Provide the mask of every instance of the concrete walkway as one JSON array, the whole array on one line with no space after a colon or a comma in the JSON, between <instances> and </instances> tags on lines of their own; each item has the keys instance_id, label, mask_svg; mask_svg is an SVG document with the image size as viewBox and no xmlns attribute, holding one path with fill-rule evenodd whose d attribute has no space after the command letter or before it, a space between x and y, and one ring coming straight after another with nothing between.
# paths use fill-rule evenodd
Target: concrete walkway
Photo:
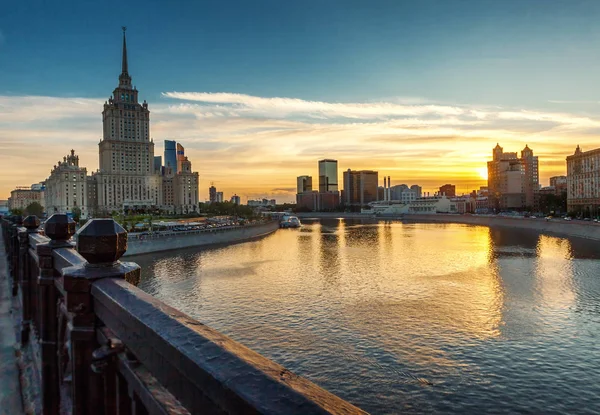
<instances>
[{"instance_id":1,"label":"concrete walkway","mask_svg":"<svg viewBox=\"0 0 600 415\"><path fill-rule=\"evenodd\" d=\"M15 320L11 312L12 306L12 298L9 278L8 277L8 268L1 233L0 236L0 415L22 415L23 413L19 375L15 353L15 347L17 342L14 324Z\"/></svg>"}]
</instances>

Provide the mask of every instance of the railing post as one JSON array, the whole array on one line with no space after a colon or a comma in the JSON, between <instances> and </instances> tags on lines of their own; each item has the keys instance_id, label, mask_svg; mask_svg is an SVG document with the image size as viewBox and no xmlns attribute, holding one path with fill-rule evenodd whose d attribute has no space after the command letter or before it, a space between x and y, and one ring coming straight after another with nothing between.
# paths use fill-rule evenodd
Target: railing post
<instances>
[{"instance_id":1,"label":"railing post","mask_svg":"<svg viewBox=\"0 0 600 415\"><path fill-rule=\"evenodd\" d=\"M66 295L66 309L69 322L69 338L71 346L70 364L72 377L72 414L102 413L105 408L113 407L116 401L115 379L107 379L106 383L101 375L97 373L102 364L93 354L98 347L96 339L96 321L91 293L91 287L96 280L107 278L121 278L136 284L140 280L141 271L138 264L118 261L127 249L127 232L112 219L95 219L88 221L77 233L77 250L88 262L83 265L66 268L62 271L64 288ZM104 384L110 386L110 390L104 390ZM114 370L109 375L115 376ZM96 371L92 370L93 363ZM96 357L103 353L96 353ZM112 345L106 345L109 349Z\"/></svg>"},{"instance_id":2,"label":"railing post","mask_svg":"<svg viewBox=\"0 0 600 415\"><path fill-rule=\"evenodd\" d=\"M22 298L22 310L21 333L21 342L24 346L28 343L32 316L31 291L33 288L30 283L30 270L29 247L29 235L33 233L38 233L38 229L41 221L34 215L30 215L25 218L23 222L25 229L19 232L19 237L20 277L20 282Z\"/></svg>"},{"instance_id":3,"label":"railing post","mask_svg":"<svg viewBox=\"0 0 600 415\"><path fill-rule=\"evenodd\" d=\"M64 214L54 214L44 224L45 235L52 241L37 246L37 251L39 262L40 274L38 280L39 295L38 299L39 303L38 309L40 322L39 333L42 362L41 367L42 376L41 383L42 406L44 414L59 414L60 400L60 394L57 357L58 326L57 311L58 294L54 284L56 275L53 262L52 251L57 248L74 247L69 241L75 231L75 222Z\"/></svg>"}]
</instances>

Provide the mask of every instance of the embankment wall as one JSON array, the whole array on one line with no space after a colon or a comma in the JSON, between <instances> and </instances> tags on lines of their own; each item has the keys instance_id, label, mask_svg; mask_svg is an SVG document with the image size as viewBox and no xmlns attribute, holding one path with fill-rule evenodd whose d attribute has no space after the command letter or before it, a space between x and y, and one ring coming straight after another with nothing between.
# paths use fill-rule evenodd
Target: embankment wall
<instances>
[{"instance_id":1,"label":"embankment wall","mask_svg":"<svg viewBox=\"0 0 600 415\"><path fill-rule=\"evenodd\" d=\"M277 230L279 226L278 220L265 223L232 228L168 233L168 234L151 235L140 237L131 236L128 240L128 249L124 256L130 256L200 246L204 246L226 244L243 242L265 236Z\"/></svg>"}]
</instances>

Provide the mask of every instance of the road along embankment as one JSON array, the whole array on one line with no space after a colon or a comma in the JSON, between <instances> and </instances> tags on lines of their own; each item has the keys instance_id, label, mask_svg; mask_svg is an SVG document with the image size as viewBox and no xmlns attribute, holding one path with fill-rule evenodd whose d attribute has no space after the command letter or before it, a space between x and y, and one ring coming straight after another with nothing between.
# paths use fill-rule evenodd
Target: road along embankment
<instances>
[{"instance_id":1,"label":"road along embankment","mask_svg":"<svg viewBox=\"0 0 600 415\"><path fill-rule=\"evenodd\" d=\"M340 218L353 219L386 220L400 220L405 223L451 223L473 225L492 227L501 227L519 229L529 229L543 233L551 234L561 236L565 236L585 238L600 241L600 224L591 222L577 221L567 221L560 219L545 220L544 218L533 219L529 218L476 215L439 214L423 215L415 215L413 214L396 217L378 217L353 213L310 212L297 215L303 219L315 218L326 219Z\"/></svg>"},{"instance_id":2,"label":"road along embankment","mask_svg":"<svg viewBox=\"0 0 600 415\"><path fill-rule=\"evenodd\" d=\"M128 240L128 247L124 256L129 256L187 248L201 246L219 245L244 242L262 237L274 232L279 228L279 221L272 221L265 223L234 227L218 228L207 230L190 231L163 233L148 235L140 235L130 234Z\"/></svg>"}]
</instances>

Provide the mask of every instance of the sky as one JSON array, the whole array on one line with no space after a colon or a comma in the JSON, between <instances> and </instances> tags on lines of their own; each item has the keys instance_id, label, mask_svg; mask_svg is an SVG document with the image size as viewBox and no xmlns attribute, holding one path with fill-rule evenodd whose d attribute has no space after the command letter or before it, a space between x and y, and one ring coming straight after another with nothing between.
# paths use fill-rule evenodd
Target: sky
<instances>
[{"instance_id":1,"label":"sky","mask_svg":"<svg viewBox=\"0 0 600 415\"><path fill-rule=\"evenodd\" d=\"M392 184L418 184L431 193L445 183L455 184L459 194L485 185L485 167L497 142L507 151L521 151L527 143L540 158L541 183L546 186L550 176L565 174L565 159L579 143L584 151L599 147L600 67L600 1L506 0L339 1L335 0L271 1L31 1L6 4L0 14L0 200L8 197L12 188L39 182L48 177L52 166L73 148L90 173L98 168L98 143L102 136L101 108L116 86L120 70L122 26L127 26L129 73L151 112L151 136L156 144L155 155L162 155L165 138L180 141L200 178L200 200L206 199L211 182L228 198L235 193L246 199L269 197L282 201L294 201L296 176L308 174L317 182L317 160L324 158L338 159L340 181L344 169L373 169L392 178Z\"/></svg>"}]
</instances>

